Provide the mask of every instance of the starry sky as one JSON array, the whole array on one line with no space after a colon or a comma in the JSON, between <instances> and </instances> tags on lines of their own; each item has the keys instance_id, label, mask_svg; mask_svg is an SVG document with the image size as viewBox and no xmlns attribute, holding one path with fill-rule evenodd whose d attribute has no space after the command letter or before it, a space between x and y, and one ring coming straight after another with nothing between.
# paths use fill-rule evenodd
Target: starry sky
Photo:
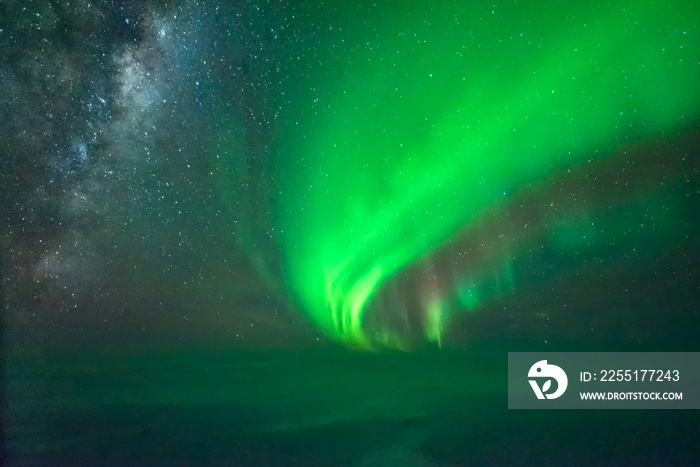
<instances>
[{"instance_id":1,"label":"starry sky","mask_svg":"<svg viewBox=\"0 0 700 467\"><path fill-rule=\"evenodd\" d=\"M700 218L700 9L692 2L643 3L630 1L572 3L549 0L542 2L243 2L32 1L0 3L0 123L3 319L6 346L12 349L99 346L310 348L340 344L359 349L481 346L494 343L521 349L693 350L700 321Z\"/></svg>"}]
</instances>

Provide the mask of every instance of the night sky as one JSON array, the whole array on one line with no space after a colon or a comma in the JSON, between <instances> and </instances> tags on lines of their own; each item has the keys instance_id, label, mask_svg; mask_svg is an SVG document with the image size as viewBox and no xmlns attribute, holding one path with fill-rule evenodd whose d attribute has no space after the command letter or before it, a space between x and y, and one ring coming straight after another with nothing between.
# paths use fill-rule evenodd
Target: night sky
<instances>
[{"instance_id":1,"label":"night sky","mask_svg":"<svg viewBox=\"0 0 700 467\"><path fill-rule=\"evenodd\" d=\"M0 216L2 327L0 381L0 465L458 466L463 465L697 465L698 417L693 410L508 410L508 351L697 351L700 326L700 3L693 1L267 1L0 1Z\"/></svg>"},{"instance_id":2,"label":"night sky","mask_svg":"<svg viewBox=\"0 0 700 467\"><path fill-rule=\"evenodd\" d=\"M694 2L586 2L584 6L563 2L226 2L27 2L0 3L0 171L5 348L19 353L56 348L83 350L120 347L323 348L339 343L354 349L460 348L496 344L521 349L690 350L698 348L700 168L700 11Z\"/></svg>"}]
</instances>

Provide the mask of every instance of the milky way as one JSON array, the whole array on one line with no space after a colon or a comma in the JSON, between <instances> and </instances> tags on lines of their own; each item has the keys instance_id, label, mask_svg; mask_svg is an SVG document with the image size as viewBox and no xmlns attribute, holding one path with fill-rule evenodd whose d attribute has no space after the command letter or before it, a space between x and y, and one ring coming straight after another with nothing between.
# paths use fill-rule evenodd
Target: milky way
<instances>
[{"instance_id":1,"label":"milky way","mask_svg":"<svg viewBox=\"0 0 700 467\"><path fill-rule=\"evenodd\" d=\"M3 6L0 12L2 194L4 287L9 325L18 335L65 341L77 336L151 342L212 341L226 345L315 345L328 339L364 346L466 345L496 339L644 342L684 340L682 330L697 319L698 157L700 98L699 10L692 4L639 5L635 2L596 3L588 6L436 3L429 5L333 5L176 2L167 6L140 2Z\"/></svg>"}]
</instances>

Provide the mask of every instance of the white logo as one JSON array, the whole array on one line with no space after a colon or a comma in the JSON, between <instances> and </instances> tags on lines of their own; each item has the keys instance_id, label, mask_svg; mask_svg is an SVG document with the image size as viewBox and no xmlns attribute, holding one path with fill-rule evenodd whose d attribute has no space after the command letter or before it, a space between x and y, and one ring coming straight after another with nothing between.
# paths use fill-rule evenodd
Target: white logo
<instances>
[{"instance_id":1,"label":"white logo","mask_svg":"<svg viewBox=\"0 0 700 467\"><path fill-rule=\"evenodd\" d=\"M547 360L543 360L534 364L530 369L528 373L528 377L543 378L548 378L541 388L538 384L536 380L530 379L529 382L538 399L555 399L561 396L566 390L568 383L568 379L566 373L559 367L555 365L547 364ZM551 386L552 378L557 381L557 388L555 392L548 394L547 393Z\"/></svg>"}]
</instances>

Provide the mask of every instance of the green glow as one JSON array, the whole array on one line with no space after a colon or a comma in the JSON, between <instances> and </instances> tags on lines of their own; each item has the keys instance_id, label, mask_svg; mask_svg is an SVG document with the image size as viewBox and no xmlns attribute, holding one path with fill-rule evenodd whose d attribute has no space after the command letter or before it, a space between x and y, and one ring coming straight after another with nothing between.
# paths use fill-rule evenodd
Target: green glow
<instances>
[{"instance_id":1,"label":"green glow","mask_svg":"<svg viewBox=\"0 0 700 467\"><path fill-rule=\"evenodd\" d=\"M442 304L439 300L434 300L428 307L428 323L426 327L426 336L429 341L437 343L440 348L442 347L442 334L443 330L442 328L445 320L444 311Z\"/></svg>"},{"instance_id":2,"label":"green glow","mask_svg":"<svg viewBox=\"0 0 700 467\"><path fill-rule=\"evenodd\" d=\"M464 308L468 310L472 310L477 308L479 303L479 298L478 289L474 288L461 288L459 295L459 304Z\"/></svg>"},{"instance_id":3,"label":"green glow","mask_svg":"<svg viewBox=\"0 0 700 467\"><path fill-rule=\"evenodd\" d=\"M580 161L611 154L620 144L685 128L696 120L700 106L700 32L697 26L698 6L683 1L657 5L631 1L582 7L564 1L498 5L436 5L427 13L424 3L385 12L383 16L360 18L345 27L350 32L318 49L307 65L318 70L317 76L298 78L298 93L292 98L296 119L283 127L275 178L280 183L273 216L279 229L287 286L308 315L332 336L361 344L369 340L362 325L363 311L382 284L458 231L466 229L484 212L502 205L525 183L538 183ZM427 338L438 341L446 314L438 302L427 303ZM477 288L460 291L459 299L466 310L479 307L480 296ZM566 242L567 228L562 223L556 235Z\"/></svg>"}]
</instances>

